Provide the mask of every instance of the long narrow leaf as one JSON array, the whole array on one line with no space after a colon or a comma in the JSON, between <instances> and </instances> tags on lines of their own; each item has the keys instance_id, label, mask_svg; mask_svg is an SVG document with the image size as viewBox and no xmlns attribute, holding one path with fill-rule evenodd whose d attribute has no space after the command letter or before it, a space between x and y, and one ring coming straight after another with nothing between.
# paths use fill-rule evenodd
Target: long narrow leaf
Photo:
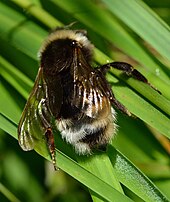
<instances>
[{"instance_id":1,"label":"long narrow leaf","mask_svg":"<svg viewBox=\"0 0 170 202\"><path fill-rule=\"evenodd\" d=\"M79 165L68 157L61 153L62 152L57 151L57 163L60 168L69 174L74 177L85 185L90 189L97 193L100 196L104 199L111 202L115 199L114 201L120 202L119 201L125 202L132 201L127 197L121 194L117 191L111 186L86 170ZM0 128L7 129L7 132L11 134L16 137L16 129L12 123L10 124L6 118L4 116L0 115ZM3 127L3 124L10 126L11 130L8 129ZM41 155L45 155L46 159L47 158L46 154L40 153ZM36 151L39 152L43 150L41 150ZM48 158L49 159L50 159L49 155Z\"/></svg>"},{"instance_id":2,"label":"long narrow leaf","mask_svg":"<svg viewBox=\"0 0 170 202\"><path fill-rule=\"evenodd\" d=\"M170 54L169 56L170 48L170 28L166 25L162 21L156 14L152 12L146 4L140 0L133 0L130 2L125 0L119 1L106 0L102 0L115 15L116 15L130 27L140 36L150 44L163 56L170 60Z\"/></svg>"}]
</instances>

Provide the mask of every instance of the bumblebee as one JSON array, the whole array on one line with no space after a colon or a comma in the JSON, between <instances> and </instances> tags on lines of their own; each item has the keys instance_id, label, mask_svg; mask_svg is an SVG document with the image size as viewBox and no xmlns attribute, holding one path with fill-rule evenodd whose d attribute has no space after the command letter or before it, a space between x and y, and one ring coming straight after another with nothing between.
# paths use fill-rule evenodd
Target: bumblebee
<instances>
[{"instance_id":1,"label":"bumblebee","mask_svg":"<svg viewBox=\"0 0 170 202\"><path fill-rule=\"evenodd\" d=\"M91 64L93 53L93 44L88 40L86 30L73 30L65 28L58 28L51 33L44 42L39 52L40 61L40 65L33 89L29 97L19 123L18 130L19 143L22 149L26 151L33 149L37 143L39 139L45 138L49 150L51 154L52 159L55 169L55 147L53 131L52 118L55 120L55 125L60 132L63 139L74 147L76 152L81 155L91 154L93 149L105 147L111 140L116 133L117 129L115 108L131 116L131 114L115 97L108 82L105 77L107 70L111 67L124 71L128 75L132 76L141 81L151 85L143 75L133 68L130 64L122 62L113 62L94 69Z\"/></svg>"}]
</instances>

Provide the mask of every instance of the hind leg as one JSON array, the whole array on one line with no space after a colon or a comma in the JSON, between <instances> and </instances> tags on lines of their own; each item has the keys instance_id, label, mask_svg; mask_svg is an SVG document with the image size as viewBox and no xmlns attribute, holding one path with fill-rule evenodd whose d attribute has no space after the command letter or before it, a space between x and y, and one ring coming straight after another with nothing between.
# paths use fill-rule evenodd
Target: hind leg
<instances>
[{"instance_id":1,"label":"hind leg","mask_svg":"<svg viewBox=\"0 0 170 202\"><path fill-rule=\"evenodd\" d=\"M123 62L110 62L112 63L108 63L104 65L103 65L99 68L101 72L103 72L105 75L106 73L111 67L122 71L127 75L136 79L149 85L150 86L160 94L161 94L159 90L157 89L150 83L148 81L140 72L133 68L130 64Z\"/></svg>"}]
</instances>

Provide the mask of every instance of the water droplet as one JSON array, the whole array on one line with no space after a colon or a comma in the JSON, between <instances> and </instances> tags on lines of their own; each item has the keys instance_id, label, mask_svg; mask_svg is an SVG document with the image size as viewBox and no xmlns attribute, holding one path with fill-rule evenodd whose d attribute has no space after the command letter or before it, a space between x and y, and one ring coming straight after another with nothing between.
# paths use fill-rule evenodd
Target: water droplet
<instances>
[{"instance_id":1,"label":"water droplet","mask_svg":"<svg viewBox=\"0 0 170 202\"><path fill-rule=\"evenodd\" d=\"M157 76L161 75L160 74L160 69L158 67L155 71Z\"/></svg>"}]
</instances>

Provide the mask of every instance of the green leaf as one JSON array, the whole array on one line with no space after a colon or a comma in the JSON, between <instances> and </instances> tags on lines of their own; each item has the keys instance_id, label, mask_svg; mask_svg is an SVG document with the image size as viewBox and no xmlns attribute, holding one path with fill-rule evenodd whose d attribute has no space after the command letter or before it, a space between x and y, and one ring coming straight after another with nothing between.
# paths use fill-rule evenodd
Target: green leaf
<instances>
[{"instance_id":1,"label":"green leaf","mask_svg":"<svg viewBox=\"0 0 170 202\"><path fill-rule=\"evenodd\" d=\"M10 200L8 201L19 202L21 201L12 193L1 183L0 184L0 192L4 195Z\"/></svg>"},{"instance_id":2,"label":"green leaf","mask_svg":"<svg viewBox=\"0 0 170 202\"><path fill-rule=\"evenodd\" d=\"M102 0L107 6L111 12L112 12L117 16L124 22L140 36L150 44L164 57L170 60L170 54L169 56L170 48L170 28L148 7L145 3L140 0L133 0L129 3L128 1L124 0L120 1L116 1L108 0Z\"/></svg>"},{"instance_id":3,"label":"green leaf","mask_svg":"<svg viewBox=\"0 0 170 202\"><path fill-rule=\"evenodd\" d=\"M33 82L21 72L7 61L2 57L0 55L0 65L2 69L1 70L1 76L5 79L17 90L21 93L26 100L28 96L28 90L33 86Z\"/></svg>"},{"instance_id":4,"label":"green leaf","mask_svg":"<svg viewBox=\"0 0 170 202\"><path fill-rule=\"evenodd\" d=\"M128 199L124 198L112 187L115 179L109 179L109 176L114 174L116 178L119 178L120 182L127 186L130 189L145 200L152 201L169 201L152 183L149 179L145 176L121 154L117 151L110 145L108 152L108 154L111 160L114 170L111 169L110 163L106 154L96 154L90 157L84 157L78 158L80 163L85 169L84 169L74 161L70 159L70 158L59 151L57 151L57 165L63 170L69 174L74 177L88 187L100 196L111 202L114 197L116 202L120 200L124 201L128 201ZM41 144L37 151L37 152L44 156L45 158L50 159L50 156L42 151ZM2 126L6 121L4 116L0 116L0 127L3 128ZM7 131L11 133L16 137L16 130ZM8 123L8 125L12 124L12 128L13 127L12 123ZM120 187L116 187L120 190Z\"/></svg>"},{"instance_id":5,"label":"green leaf","mask_svg":"<svg viewBox=\"0 0 170 202\"><path fill-rule=\"evenodd\" d=\"M112 202L112 199L115 198L115 201L121 201L125 202L132 201L127 197L121 194L113 188L114 187L110 185L105 182L101 179L90 173L90 172L79 165L74 161L59 151L58 150L56 154L57 158L57 164L59 167L70 175L74 177L85 185L90 189L96 193L104 199L108 201ZM13 127L13 123L9 123L5 117L1 115L0 116L0 128L1 128L11 134L16 137L16 128ZM39 148L37 148L37 152L39 153L49 160L50 158L50 156L42 150L41 146L41 144ZM9 131L8 127L4 128L3 125L4 123L9 126L10 126L11 129Z\"/></svg>"},{"instance_id":6,"label":"green leaf","mask_svg":"<svg viewBox=\"0 0 170 202\"><path fill-rule=\"evenodd\" d=\"M27 0L21 1L23 0L14 0L13 2L24 9L25 9L26 12L32 15L40 21L42 22L47 26L51 28L54 28L56 26L60 26L64 25L55 18L47 12L40 7Z\"/></svg>"},{"instance_id":7,"label":"green leaf","mask_svg":"<svg viewBox=\"0 0 170 202\"><path fill-rule=\"evenodd\" d=\"M121 154L115 151L116 150L112 147L109 147L109 149L108 154L114 167L116 172L119 177L120 182L121 182L128 187L129 187L143 199L146 201L154 201L152 202L159 201L166 201L168 202L168 200L156 187L150 180L143 176L141 172L132 164Z\"/></svg>"}]
</instances>

